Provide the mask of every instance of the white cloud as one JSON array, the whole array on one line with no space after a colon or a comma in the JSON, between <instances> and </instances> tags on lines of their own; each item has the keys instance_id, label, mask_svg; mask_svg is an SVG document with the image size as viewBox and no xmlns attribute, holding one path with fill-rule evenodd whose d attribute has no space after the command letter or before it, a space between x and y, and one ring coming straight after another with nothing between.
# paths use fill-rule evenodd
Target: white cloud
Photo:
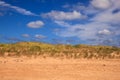
<instances>
[{"instance_id":1,"label":"white cloud","mask_svg":"<svg viewBox=\"0 0 120 80\"><path fill-rule=\"evenodd\" d=\"M120 0L111 0L111 2L113 5L113 9L120 9Z\"/></svg>"},{"instance_id":2,"label":"white cloud","mask_svg":"<svg viewBox=\"0 0 120 80\"><path fill-rule=\"evenodd\" d=\"M35 37L37 39L42 39L46 38L46 36L38 34L36 34Z\"/></svg>"},{"instance_id":3,"label":"white cloud","mask_svg":"<svg viewBox=\"0 0 120 80\"><path fill-rule=\"evenodd\" d=\"M61 26L67 27L71 26L69 24L64 22L65 21L54 21L55 23Z\"/></svg>"},{"instance_id":4,"label":"white cloud","mask_svg":"<svg viewBox=\"0 0 120 80\"><path fill-rule=\"evenodd\" d=\"M33 22L29 22L27 25L28 27L33 28L40 28L45 25L44 24L42 21L31 21Z\"/></svg>"},{"instance_id":5,"label":"white cloud","mask_svg":"<svg viewBox=\"0 0 120 80\"><path fill-rule=\"evenodd\" d=\"M19 13L25 15L38 16L36 14L32 13L32 12L22 8L15 6L14 6L3 1L0 1L0 7L1 5L4 9L4 6L6 9L6 7L12 10L14 10Z\"/></svg>"},{"instance_id":6,"label":"white cloud","mask_svg":"<svg viewBox=\"0 0 120 80\"><path fill-rule=\"evenodd\" d=\"M26 38L30 37L30 35L28 34L22 34L22 36Z\"/></svg>"},{"instance_id":7,"label":"white cloud","mask_svg":"<svg viewBox=\"0 0 120 80\"><path fill-rule=\"evenodd\" d=\"M76 11L84 13L83 15L86 14L87 15L91 14L95 14L100 13L106 11L112 11L117 9L120 10L120 0L90 0L89 4L86 6L81 3L78 3L73 5L67 4L67 7L63 7L71 10L76 10ZM64 6L66 6L65 4Z\"/></svg>"},{"instance_id":8,"label":"white cloud","mask_svg":"<svg viewBox=\"0 0 120 80\"><path fill-rule=\"evenodd\" d=\"M109 35L113 33L111 31L107 29L102 29L104 30L98 31L98 34L105 35Z\"/></svg>"},{"instance_id":9,"label":"white cloud","mask_svg":"<svg viewBox=\"0 0 120 80\"><path fill-rule=\"evenodd\" d=\"M51 18L55 21L54 22L60 26L64 27L63 28L55 31L55 34L62 37L76 37L80 39L81 40L89 42L89 40L94 40L93 43L94 44L98 44L103 42L110 41L111 38L113 42L116 42L113 44L118 45L117 42L120 42L117 40L120 40L120 27L119 29L120 23L120 0L90 0L89 4L88 5L84 5L80 3L78 3L74 5L70 5L68 4L63 6L63 8L65 8L72 12L55 11L52 11L43 15L43 16ZM86 18L83 22L85 23L81 23L79 19L80 19L82 19L84 15L87 15L87 20ZM74 21L72 23L72 20L74 20L77 19L79 21L74 23ZM75 15L74 12L79 13ZM71 20L70 22L66 20ZM77 16L79 17L76 17Z\"/></svg>"},{"instance_id":10,"label":"white cloud","mask_svg":"<svg viewBox=\"0 0 120 80\"><path fill-rule=\"evenodd\" d=\"M110 8L112 4L110 0L92 0L91 3L95 8L100 9L106 9Z\"/></svg>"},{"instance_id":11,"label":"white cloud","mask_svg":"<svg viewBox=\"0 0 120 80\"><path fill-rule=\"evenodd\" d=\"M120 25L119 23L120 21L120 0L115 0L117 1L113 0L105 0L108 1L113 5L109 8L111 9L107 9L104 11L97 13L96 16L91 19L93 21L101 22L104 23L114 25ZM98 0L100 1L102 0ZM117 12L114 12L115 11Z\"/></svg>"},{"instance_id":12,"label":"white cloud","mask_svg":"<svg viewBox=\"0 0 120 80\"><path fill-rule=\"evenodd\" d=\"M90 19L91 21L104 23L114 25L120 25L119 23L120 21L120 0L115 0L117 1L111 0L104 0L110 2L108 3L113 5L112 6L104 11L97 13L94 17ZM102 0L94 0L92 1L97 1L102 3ZM104 1L104 3L107 5L106 3L108 2L105 3ZM117 12L114 12L115 11Z\"/></svg>"},{"instance_id":13,"label":"white cloud","mask_svg":"<svg viewBox=\"0 0 120 80\"><path fill-rule=\"evenodd\" d=\"M68 24L71 25L69 27L65 27L63 30L59 30L56 32L54 33L57 35L63 37L68 37L66 38L71 37L75 37L80 38L77 40L81 39L79 40L87 41L88 44L99 44L110 45L114 45L118 46L120 44L118 43L120 38L117 36L120 36L120 29L115 26L114 28L112 25L111 25L104 23L92 22L90 23L84 24L80 24L72 25ZM109 39L112 39L112 43L107 43L107 41L111 40ZM67 24L69 23L65 23Z\"/></svg>"},{"instance_id":14,"label":"white cloud","mask_svg":"<svg viewBox=\"0 0 120 80\"><path fill-rule=\"evenodd\" d=\"M74 5L67 4L62 7L65 8L72 12L55 11L52 11L48 13L42 15L42 16L52 18L56 24L60 25L59 26L63 27L62 29L58 29L54 31L56 35L63 37L76 37L80 39L81 40L89 42L93 40L92 44L106 43L108 44L110 43L107 43L111 38L114 45L118 45L118 43L117 43L120 38L117 36L120 36L120 28L119 30L120 22L120 0L90 0L89 4L88 5L84 5L80 3L78 3ZM87 17L88 18L83 21L85 23L78 23L83 17L85 14ZM76 19L78 19L78 22L71 22ZM74 12L74 10L77 13L76 15ZM67 20L71 20L72 21L67 21ZM113 45L112 43L111 45Z\"/></svg>"},{"instance_id":15,"label":"white cloud","mask_svg":"<svg viewBox=\"0 0 120 80\"><path fill-rule=\"evenodd\" d=\"M98 32L104 30L105 29L109 29L109 25L107 24L103 24L95 22L91 23L85 24L83 24L69 25L69 28L67 25L67 28L60 32L59 31L57 35L59 35L63 37L77 37L81 39L82 40L92 39L97 38L97 36ZM67 22L66 24L68 24ZM64 26L66 26L65 24Z\"/></svg>"},{"instance_id":16,"label":"white cloud","mask_svg":"<svg viewBox=\"0 0 120 80\"><path fill-rule=\"evenodd\" d=\"M106 23L113 24L119 24L120 22L120 11L116 13L108 12L110 11L106 11L98 14L93 18L90 20L94 21Z\"/></svg>"},{"instance_id":17,"label":"white cloud","mask_svg":"<svg viewBox=\"0 0 120 80\"><path fill-rule=\"evenodd\" d=\"M70 12L56 11L51 11L51 12L43 14L41 15L44 17L48 17L55 20L72 20L85 18L85 16L84 16L79 12L76 11Z\"/></svg>"},{"instance_id":18,"label":"white cloud","mask_svg":"<svg viewBox=\"0 0 120 80\"><path fill-rule=\"evenodd\" d=\"M28 34L22 34L22 37L29 38L31 37L37 39L42 39L46 38L46 36L39 34L33 35L35 36L31 36Z\"/></svg>"}]
</instances>

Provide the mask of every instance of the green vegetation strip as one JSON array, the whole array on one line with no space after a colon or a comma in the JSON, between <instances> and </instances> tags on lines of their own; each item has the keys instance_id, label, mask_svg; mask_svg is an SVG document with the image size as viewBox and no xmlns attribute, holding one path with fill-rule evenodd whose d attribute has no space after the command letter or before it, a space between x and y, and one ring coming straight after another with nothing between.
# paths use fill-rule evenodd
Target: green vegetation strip
<instances>
[{"instance_id":1,"label":"green vegetation strip","mask_svg":"<svg viewBox=\"0 0 120 80\"><path fill-rule=\"evenodd\" d=\"M0 44L0 55L1 57L12 56L29 56L27 57L35 56L52 57L68 58L76 58L74 59L81 58L85 58L90 59L94 58L97 59L101 58L102 59L107 58L111 58L111 59L115 58L120 59L120 48L111 46L100 46L96 45L96 46L85 45L79 44L81 45L68 45L58 44L56 45L43 43L35 42L17 42L19 43L9 44Z\"/></svg>"}]
</instances>

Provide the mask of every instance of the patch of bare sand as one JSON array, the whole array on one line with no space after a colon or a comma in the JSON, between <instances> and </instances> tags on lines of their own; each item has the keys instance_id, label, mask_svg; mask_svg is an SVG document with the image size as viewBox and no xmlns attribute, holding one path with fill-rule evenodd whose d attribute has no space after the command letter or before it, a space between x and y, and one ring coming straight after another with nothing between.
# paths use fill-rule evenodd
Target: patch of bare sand
<instances>
[{"instance_id":1,"label":"patch of bare sand","mask_svg":"<svg viewBox=\"0 0 120 80\"><path fill-rule=\"evenodd\" d=\"M35 58L37 59L29 58L0 58L0 80L120 80L120 62L119 58L118 60L94 60L76 59L63 59L45 58L47 59L41 58Z\"/></svg>"}]
</instances>

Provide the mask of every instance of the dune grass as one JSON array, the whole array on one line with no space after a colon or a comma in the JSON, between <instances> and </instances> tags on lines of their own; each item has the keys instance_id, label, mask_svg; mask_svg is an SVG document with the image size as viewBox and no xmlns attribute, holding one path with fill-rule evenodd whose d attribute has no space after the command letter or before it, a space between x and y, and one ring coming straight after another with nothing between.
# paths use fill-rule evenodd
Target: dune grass
<instances>
[{"instance_id":1,"label":"dune grass","mask_svg":"<svg viewBox=\"0 0 120 80\"><path fill-rule=\"evenodd\" d=\"M56 45L44 43L36 42L17 42L19 43L9 44L0 44L0 54L1 58L3 55L3 57L10 56L19 56L17 57L24 56L29 56L27 57L36 56L51 57L68 58L72 58L76 59L80 58L93 59L93 58L96 59L103 59L108 58L112 59L116 58L120 59L120 48L111 46L97 46L99 45L93 46L80 44L78 45L72 45L56 44Z\"/></svg>"}]
</instances>

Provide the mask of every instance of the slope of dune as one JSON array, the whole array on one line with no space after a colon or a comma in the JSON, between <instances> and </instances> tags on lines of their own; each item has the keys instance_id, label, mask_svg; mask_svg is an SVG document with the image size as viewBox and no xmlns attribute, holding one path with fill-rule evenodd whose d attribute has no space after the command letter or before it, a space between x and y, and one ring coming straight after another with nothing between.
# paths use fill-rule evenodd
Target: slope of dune
<instances>
[{"instance_id":1,"label":"slope of dune","mask_svg":"<svg viewBox=\"0 0 120 80\"><path fill-rule=\"evenodd\" d=\"M7 44L0 44L0 56L6 57L11 56L17 56L15 57L25 56L29 57L33 56L37 57L40 56L47 57L51 57L68 58L72 58L77 59L81 58L94 59L92 58L97 59L102 59L106 58L113 59L119 59L120 57L120 48L118 47L111 46L95 45L96 46L89 45L85 45L81 44L77 45L73 45L57 44L55 45L51 44L36 42L17 42L19 43Z\"/></svg>"}]
</instances>

